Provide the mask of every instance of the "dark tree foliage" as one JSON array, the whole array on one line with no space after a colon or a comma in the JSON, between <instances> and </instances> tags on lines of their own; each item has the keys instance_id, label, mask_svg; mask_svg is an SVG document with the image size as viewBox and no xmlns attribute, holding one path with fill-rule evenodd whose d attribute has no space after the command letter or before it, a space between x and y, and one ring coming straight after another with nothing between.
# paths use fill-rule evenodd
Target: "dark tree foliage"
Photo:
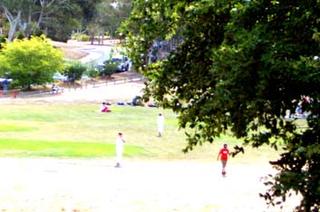
<instances>
[{"instance_id":1,"label":"dark tree foliage","mask_svg":"<svg viewBox=\"0 0 320 212\"><path fill-rule=\"evenodd\" d=\"M82 14L82 24L83 26L87 26L94 18L97 12L96 7L99 3L103 2L103 0L74 0L77 5L79 5L80 8L81 6Z\"/></svg>"},{"instance_id":2,"label":"dark tree foliage","mask_svg":"<svg viewBox=\"0 0 320 212\"><path fill-rule=\"evenodd\" d=\"M78 28L80 27L82 14L82 8L76 2L72 2L75 0L68 0L68 2L63 1L59 3L53 8L52 7L51 16L47 18L44 18L44 24L42 27L43 29L50 38L55 40L62 41L66 41L71 38L70 37L73 31Z\"/></svg>"},{"instance_id":3,"label":"dark tree foliage","mask_svg":"<svg viewBox=\"0 0 320 212\"><path fill-rule=\"evenodd\" d=\"M229 130L237 137L241 138L248 144L258 148L266 143L276 149L282 147L282 153L277 161L270 162L279 171L265 183L270 186L268 192L260 195L273 205L283 203L292 192L302 195L302 202L297 206L296 211L318 211L320 206L320 61L320 43L319 24L320 0L282 1L271 0L239 1L215 0L211 1L195 0L191 1L175 0L134 0L130 19L121 27L127 38L128 51L137 69L149 79L146 89L146 94L154 98L165 107L170 108L179 114L180 127L188 129L188 144L185 151L189 151L195 146L204 142L213 142L215 138ZM154 63L149 62L150 52L153 52L156 40L171 42L176 36L183 37L177 48L171 48L168 56ZM306 120L285 119L287 109L293 113L299 102L307 116ZM303 122L305 127L300 127Z\"/></svg>"}]
</instances>

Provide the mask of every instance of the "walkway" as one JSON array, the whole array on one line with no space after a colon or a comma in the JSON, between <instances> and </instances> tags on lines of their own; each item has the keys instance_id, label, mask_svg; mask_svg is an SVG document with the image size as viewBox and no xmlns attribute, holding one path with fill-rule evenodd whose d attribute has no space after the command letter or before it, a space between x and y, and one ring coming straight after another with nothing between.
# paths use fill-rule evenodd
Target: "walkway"
<instances>
[{"instance_id":1,"label":"walkway","mask_svg":"<svg viewBox=\"0 0 320 212\"><path fill-rule=\"evenodd\" d=\"M220 163L216 162L208 163L185 161L143 161L126 159L124 167L118 169L113 167L114 163L111 159L93 159L89 160L61 159L14 159L0 158L0 167L2 171L0 183L0 211L17 211L32 212L37 211L56 212L60 211L103 212L108 211L115 212L139 212L143 211L162 212L176 211L180 212L197 212L201 211L220 212L280 212L280 209L268 209L258 194L265 190L260 178L270 172L267 166L234 166L230 163L228 175L224 178L220 174ZM286 206L283 212L292 211Z\"/></svg>"}]
</instances>

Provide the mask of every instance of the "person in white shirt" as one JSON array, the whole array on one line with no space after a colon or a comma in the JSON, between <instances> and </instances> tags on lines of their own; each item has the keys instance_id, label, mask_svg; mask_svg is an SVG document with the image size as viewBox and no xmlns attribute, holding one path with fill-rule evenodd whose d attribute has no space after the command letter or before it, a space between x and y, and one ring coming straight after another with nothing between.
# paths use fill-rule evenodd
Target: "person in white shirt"
<instances>
[{"instance_id":1,"label":"person in white shirt","mask_svg":"<svg viewBox=\"0 0 320 212\"><path fill-rule=\"evenodd\" d=\"M120 168L121 167L123 151L125 140L123 138L123 134L120 132L119 131L116 141L116 163L115 167L118 168Z\"/></svg>"},{"instance_id":2,"label":"person in white shirt","mask_svg":"<svg viewBox=\"0 0 320 212\"><path fill-rule=\"evenodd\" d=\"M163 135L164 127L164 117L161 112L160 114L159 112L157 120L157 125L158 137L161 137Z\"/></svg>"}]
</instances>

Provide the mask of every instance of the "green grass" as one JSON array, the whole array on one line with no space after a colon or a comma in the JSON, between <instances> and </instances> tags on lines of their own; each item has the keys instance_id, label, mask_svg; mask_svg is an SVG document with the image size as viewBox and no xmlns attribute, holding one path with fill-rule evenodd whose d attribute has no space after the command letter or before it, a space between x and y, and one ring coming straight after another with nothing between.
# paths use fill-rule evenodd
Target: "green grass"
<instances>
[{"instance_id":1,"label":"green grass","mask_svg":"<svg viewBox=\"0 0 320 212\"><path fill-rule=\"evenodd\" d=\"M123 132L126 140L125 149L125 156L135 158L173 160L186 159L209 160L216 160L218 151L223 143L228 143L230 147L235 144L241 144L241 142L230 136L226 135L219 138L212 144L207 143L197 147L191 153L185 154L181 151L186 145L186 138L183 131L178 129L178 122L174 113L170 111L156 108L122 106L111 106L112 113L98 113L99 105L95 104L15 104L13 105L0 105L0 156L5 157L81 157L85 158L92 157L113 157L115 139L118 132ZM247 154L241 155L233 160L243 163L250 161L264 161L273 159L279 154L273 151L268 147L262 147L260 150L247 148ZM165 117L165 135L161 138L156 137L156 119L159 112L163 113Z\"/></svg>"},{"instance_id":2,"label":"green grass","mask_svg":"<svg viewBox=\"0 0 320 212\"><path fill-rule=\"evenodd\" d=\"M0 139L0 150L1 148L0 156L14 156L18 157L33 156L63 157L84 157L82 158L91 157L99 157L114 156L114 145L110 144L87 142L83 142L61 141L49 142L38 140L27 140L5 139ZM124 156L128 157L133 156L139 154L143 154L143 148L131 145L128 145L125 150Z\"/></svg>"}]
</instances>

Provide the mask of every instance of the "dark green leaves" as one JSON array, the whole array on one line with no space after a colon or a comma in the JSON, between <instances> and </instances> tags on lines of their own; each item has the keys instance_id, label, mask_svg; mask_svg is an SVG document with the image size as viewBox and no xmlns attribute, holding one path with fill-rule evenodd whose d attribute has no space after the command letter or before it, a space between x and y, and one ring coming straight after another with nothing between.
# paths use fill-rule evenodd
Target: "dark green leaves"
<instances>
[{"instance_id":1,"label":"dark green leaves","mask_svg":"<svg viewBox=\"0 0 320 212\"><path fill-rule=\"evenodd\" d=\"M319 180L319 155L320 78L319 71L320 63L319 56L320 48L318 35L320 7L318 1L227 1L164 1L151 0L147 1L135 1L132 15L125 25L129 51L137 67L148 79L147 95L151 95L163 106L171 108L179 114L180 126L188 132L188 143L185 151L192 150L196 145L212 141L223 133L231 132L256 148L266 144L276 149L282 147L284 152L278 161L272 163L280 172L268 184L271 190L264 196L271 204L283 202L291 188L301 194L304 199L299 207L307 211L319 207L319 186L311 183L311 179ZM168 54L156 63L150 63L149 58L156 40L171 43L177 37L182 38L176 48L171 48L157 52ZM303 128L298 120L284 119L287 110L294 114L296 106L307 96L311 101L303 106L308 118L303 121Z\"/></svg>"}]
</instances>

